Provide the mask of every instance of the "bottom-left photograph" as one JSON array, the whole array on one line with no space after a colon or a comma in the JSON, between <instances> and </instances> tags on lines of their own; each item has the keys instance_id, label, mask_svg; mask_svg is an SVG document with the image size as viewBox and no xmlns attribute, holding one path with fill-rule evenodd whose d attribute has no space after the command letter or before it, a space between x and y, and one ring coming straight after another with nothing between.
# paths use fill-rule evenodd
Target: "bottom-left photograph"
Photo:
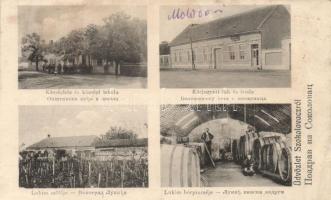
<instances>
[{"instance_id":1,"label":"bottom-left photograph","mask_svg":"<svg viewBox=\"0 0 331 200\"><path fill-rule=\"evenodd\" d=\"M19 106L19 186L26 188L103 188L148 187L149 178L148 173L148 139L147 106L120 106Z\"/></svg>"}]
</instances>

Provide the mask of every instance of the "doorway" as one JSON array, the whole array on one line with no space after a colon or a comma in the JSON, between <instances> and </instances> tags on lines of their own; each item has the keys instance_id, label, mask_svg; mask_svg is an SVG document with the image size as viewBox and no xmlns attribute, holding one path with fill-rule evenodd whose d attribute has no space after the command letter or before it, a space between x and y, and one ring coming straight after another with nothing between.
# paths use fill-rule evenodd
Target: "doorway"
<instances>
[{"instance_id":1,"label":"doorway","mask_svg":"<svg viewBox=\"0 0 331 200\"><path fill-rule=\"evenodd\" d=\"M214 50L215 64L214 69L221 69L222 65L222 49L220 48L218 48Z\"/></svg>"},{"instance_id":2,"label":"doorway","mask_svg":"<svg viewBox=\"0 0 331 200\"><path fill-rule=\"evenodd\" d=\"M258 67L259 65L259 48L258 44L252 44L251 47L251 66L254 67Z\"/></svg>"}]
</instances>

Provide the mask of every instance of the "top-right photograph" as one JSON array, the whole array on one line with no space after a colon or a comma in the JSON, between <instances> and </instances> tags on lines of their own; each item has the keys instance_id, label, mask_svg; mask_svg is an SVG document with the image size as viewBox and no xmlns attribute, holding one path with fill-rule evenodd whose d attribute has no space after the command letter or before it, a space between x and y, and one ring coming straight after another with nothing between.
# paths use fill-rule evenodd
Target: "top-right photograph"
<instances>
[{"instance_id":1,"label":"top-right photograph","mask_svg":"<svg viewBox=\"0 0 331 200\"><path fill-rule=\"evenodd\" d=\"M160 88L286 88L291 87L291 22L290 5L260 5L228 6L220 5L196 6L160 6L160 42L159 46L160 64Z\"/></svg>"}]
</instances>

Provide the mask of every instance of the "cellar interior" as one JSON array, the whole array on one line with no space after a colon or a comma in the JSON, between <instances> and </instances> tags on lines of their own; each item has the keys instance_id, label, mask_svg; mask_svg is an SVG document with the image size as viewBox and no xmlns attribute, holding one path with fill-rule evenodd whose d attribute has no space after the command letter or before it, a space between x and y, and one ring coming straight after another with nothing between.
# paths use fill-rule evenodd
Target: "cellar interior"
<instances>
[{"instance_id":1,"label":"cellar interior","mask_svg":"<svg viewBox=\"0 0 331 200\"><path fill-rule=\"evenodd\" d=\"M242 186L270 186L291 185L291 110L289 104L238 104L236 105L168 105L161 108L161 174L162 186L167 187L218 187L227 186L231 187ZM256 173L252 176L244 176L242 164L249 154L254 161L254 170ZM207 146L201 136L208 129L213 136L209 151Z\"/></svg>"}]
</instances>

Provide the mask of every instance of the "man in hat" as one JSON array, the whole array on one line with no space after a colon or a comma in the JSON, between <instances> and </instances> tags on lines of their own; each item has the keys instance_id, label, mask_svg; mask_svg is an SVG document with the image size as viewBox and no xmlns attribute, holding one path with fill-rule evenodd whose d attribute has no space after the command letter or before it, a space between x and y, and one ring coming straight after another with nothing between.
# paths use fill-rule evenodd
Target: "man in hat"
<instances>
[{"instance_id":1,"label":"man in hat","mask_svg":"<svg viewBox=\"0 0 331 200\"><path fill-rule=\"evenodd\" d=\"M211 156L211 149L212 139L215 137L209 132L209 128L206 128L204 132L202 133L201 138L204 142L205 143L210 154Z\"/></svg>"}]
</instances>

